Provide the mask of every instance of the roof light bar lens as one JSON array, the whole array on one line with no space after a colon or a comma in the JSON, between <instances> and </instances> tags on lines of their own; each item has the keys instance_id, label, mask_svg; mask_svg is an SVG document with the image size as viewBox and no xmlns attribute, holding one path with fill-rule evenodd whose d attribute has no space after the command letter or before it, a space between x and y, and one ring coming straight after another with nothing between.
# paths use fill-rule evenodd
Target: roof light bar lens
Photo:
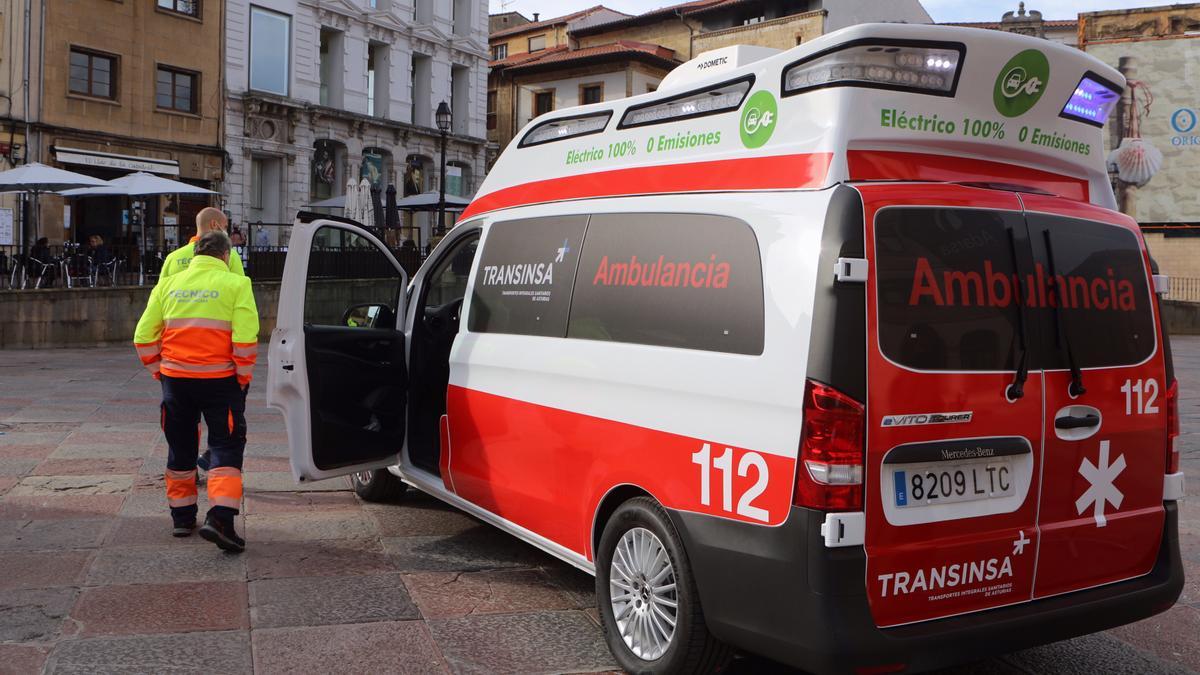
<instances>
[{"instance_id":1,"label":"roof light bar lens","mask_svg":"<svg viewBox=\"0 0 1200 675\"><path fill-rule=\"evenodd\" d=\"M624 128L665 122L734 110L739 107L752 86L752 79L743 79L694 92L662 102L629 109L621 120L620 128Z\"/></svg>"},{"instance_id":2,"label":"roof light bar lens","mask_svg":"<svg viewBox=\"0 0 1200 675\"><path fill-rule=\"evenodd\" d=\"M1083 76L1060 113L1062 117L1101 127L1105 124L1111 112L1121 95L1120 89L1089 72Z\"/></svg>"},{"instance_id":3,"label":"roof light bar lens","mask_svg":"<svg viewBox=\"0 0 1200 675\"><path fill-rule=\"evenodd\" d=\"M796 64L784 72L784 95L827 86L861 86L897 89L949 96L953 93L965 49L960 45L905 46L884 44L858 44L820 55L813 59Z\"/></svg>"},{"instance_id":4,"label":"roof light bar lens","mask_svg":"<svg viewBox=\"0 0 1200 675\"><path fill-rule=\"evenodd\" d=\"M603 131L612 115L610 110L597 113L550 120L538 124L523 137L519 147L524 147L582 136Z\"/></svg>"}]
</instances>

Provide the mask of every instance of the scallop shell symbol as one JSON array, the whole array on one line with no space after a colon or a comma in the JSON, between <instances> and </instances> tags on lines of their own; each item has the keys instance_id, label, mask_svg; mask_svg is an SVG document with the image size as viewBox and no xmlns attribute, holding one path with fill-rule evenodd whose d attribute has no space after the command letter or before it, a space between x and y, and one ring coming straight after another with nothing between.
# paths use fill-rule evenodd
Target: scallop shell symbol
<instances>
[{"instance_id":1,"label":"scallop shell symbol","mask_svg":"<svg viewBox=\"0 0 1200 675\"><path fill-rule=\"evenodd\" d=\"M1118 177L1121 181L1141 186L1148 182L1151 178L1162 166L1163 156L1161 152L1151 144L1140 138L1124 138L1118 148L1109 153L1108 164L1115 164L1118 170Z\"/></svg>"}]
</instances>

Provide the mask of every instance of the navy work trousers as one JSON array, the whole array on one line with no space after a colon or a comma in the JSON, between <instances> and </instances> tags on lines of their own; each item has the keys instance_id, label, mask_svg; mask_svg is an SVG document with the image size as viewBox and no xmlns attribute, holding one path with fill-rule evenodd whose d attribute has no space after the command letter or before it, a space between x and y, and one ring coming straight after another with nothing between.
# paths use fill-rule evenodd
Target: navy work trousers
<instances>
[{"instance_id":1,"label":"navy work trousers","mask_svg":"<svg viewBox=\"0 0 1200 675\"><path fill-rule=\"evenodd\" d=\"M223 378L178 378L162 375L161 425L169 445L167 465L168 498L172 498L172 476L177 481L190 474L191 488L179 483L175 487L175 498L171 500L171 514L177 524L196 520L197 508L195 501L195 475L199 450L199 423L203 417L208 429L208 448L211 454L209 492L212 505L208 513L214 517L231 522L241 496L241 471L246 441L245 393L234 376ZM236 478L236 493L214 495L214 483L212 477L223 473ZM235 487L230 479L222 493ZM183 490L192 493L190 501L183 494Z\"/></svg>"}]
</instances>

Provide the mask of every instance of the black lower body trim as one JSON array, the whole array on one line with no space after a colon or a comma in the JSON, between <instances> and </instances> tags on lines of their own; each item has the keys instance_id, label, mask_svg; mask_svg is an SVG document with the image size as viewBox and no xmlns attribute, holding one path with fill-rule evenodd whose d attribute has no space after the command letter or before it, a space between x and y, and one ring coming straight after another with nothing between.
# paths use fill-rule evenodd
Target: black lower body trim
<instances>
[{"instance_id":1,"label":"black lower body trim","mask_svg":"<svg viewBox=\"0 0 1200 675\"><path fill-rule=\"evenodd\" d=\"M1183 589L1183 573L1179 552L1177 504L1167 502L1163 536L1156 564L1150 573L1136 579L1008 607L888 629L876 627L868 605L865 586L865 554L861 547L825 548L819 533L825 514L796 507L782 526L769 528L691 513L669 512L685 544L711 633L736 647L817 673L849 672L892 664L916 671L961 663L1096 632L1140 620L1171 608Z\"/></svg>"}]
</instances>

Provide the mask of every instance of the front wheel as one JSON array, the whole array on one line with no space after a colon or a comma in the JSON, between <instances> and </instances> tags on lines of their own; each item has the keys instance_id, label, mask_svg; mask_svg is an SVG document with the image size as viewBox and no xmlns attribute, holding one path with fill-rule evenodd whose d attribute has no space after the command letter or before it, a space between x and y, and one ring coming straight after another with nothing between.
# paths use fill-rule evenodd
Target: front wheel
<instances>
[{"instance_id":1,"label":"front wheel","mask_svg":"<svg viewBox=\"0 0 1200 675\"><path fill-rule=\"evenodd\" d=\"M381 502L398 501L407 491L408 485L385 468L367 470L353 473L348 476L350 484L356 494L365 501L372 502Z\"/></svg>"},{"instance_id":2,"label":"front wheel","mask_svg":"<svg viewBox=\"0 0 1200 675\"><path fill-rule=\"evenodd\" d=\"M679 537L663 508L650 498L638 497L621 505L606 524L597 553L596 589L603 630L608 645L622 668L631 673L708 673L718 670L729 657L730 649L710 634L706 625L688 560Z\"/></svg>"}]
</instances>

